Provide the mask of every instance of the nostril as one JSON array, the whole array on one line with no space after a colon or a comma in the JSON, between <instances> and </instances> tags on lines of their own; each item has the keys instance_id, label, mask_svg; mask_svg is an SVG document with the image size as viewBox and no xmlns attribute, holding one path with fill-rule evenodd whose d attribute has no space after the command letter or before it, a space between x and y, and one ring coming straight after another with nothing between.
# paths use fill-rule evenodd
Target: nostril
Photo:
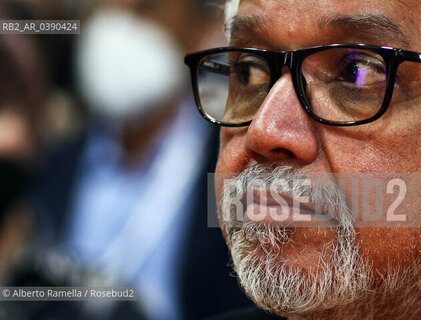
<instances>
[{"instance_id":1,"label":"nostril","mask_svg":"<svg viewBox=\"0 0 421 320\"><path fill-rule=\"evenodd\" d=\"M287 149L281 148L275 148L270 151L277 156L282 156L286 158L296 158L296 155L294 153Z\"/></svg>"}]
</instances>

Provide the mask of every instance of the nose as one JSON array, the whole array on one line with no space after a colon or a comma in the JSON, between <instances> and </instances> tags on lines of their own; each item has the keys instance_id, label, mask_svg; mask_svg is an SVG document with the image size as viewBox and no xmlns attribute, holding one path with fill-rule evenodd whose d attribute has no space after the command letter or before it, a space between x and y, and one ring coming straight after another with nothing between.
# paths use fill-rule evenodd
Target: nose
<instances>
[{"instance_id":1,"label":"nose","mask_svg":"<svg viewBox=\"0 0 421 320\"><path fill-rule=\"evenodd\" d=\"M290 73L286 72L275 84L271 89L247 130L245 142L245 149L248 156L259 162L270 162L283 161L294 162L299 165L306 165L311 163L316 159L319 149L319 142L316 129L313 122L302 107L296 95L292 82Z\"/></svg>"}]
</instances>

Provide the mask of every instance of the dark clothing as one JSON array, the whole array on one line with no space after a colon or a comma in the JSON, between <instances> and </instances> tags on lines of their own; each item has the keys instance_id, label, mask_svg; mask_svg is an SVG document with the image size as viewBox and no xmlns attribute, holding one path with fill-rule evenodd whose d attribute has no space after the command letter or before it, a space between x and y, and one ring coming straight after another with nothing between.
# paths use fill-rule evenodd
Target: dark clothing
<instances>
[{"instance_id":1,"label":"dark clothing","mask_svg":"<svg viewBox=\"0 0 421 320\"><path fill-rule=\"evenodd\" d=\"M287 320L286 318L273 315L255 307L245 309L237 310L223 314L220 315L209 319L207 320Z\"/></svg>"},{"instance_id":2,"label":"dark clothing","mask_svg":"<svg viewBox=\"0 0 421 320\"><path fill-rule=\"evenodd\" d=\"M213 130L212 137L206 148L208 157L195 186L191 201L194 214L186 235L182 273L178 275L181 285L181 304L183 311L183 320L198 320L236 308L250 306L251 302L241 290L235 277L231 275L232 269L228 266L229 258L229 253L219 228L208 228L207 223L207 176L208 172L214 172L218 149L218 130L211 128ZM54 224L48 228L57 232L53 237L45 240L50 243L60 242L60 235L64 229L68 219L69 209L77 181L78 164L87 136L81 136L56 152L51 158L37 189L38 196L40 200L41 216L48 217L47 221ZM42 233L51 235L51 231ZM124 318L128 320L133 318Z\"/></svg>"},{"instance_id":3,"label":"dark clothing","mask_svg":"<svg viewBox=\"0 0 421 320\"><path fill-rule=\"evenodd\" d=\"M107 314L96 312L98 310L89 306L89 303L84 301L0 301L0 320L105 320L133 319L140 320L144 320L145 318L134 301L117 301ZM62 261L61 265L66 262L66 269L61 272L53 262L58 263L59 257L52 258L44 255L39 251L34 248L30 250L32 253L25 254L25 260L18 262L13 268L13 273L8 276L7 282L1 285L8 287L64 287L81 286L71 282L71 278L83 278L90 276L89 271L70 265L66 261Z\"/></svg>"}]
</instances>

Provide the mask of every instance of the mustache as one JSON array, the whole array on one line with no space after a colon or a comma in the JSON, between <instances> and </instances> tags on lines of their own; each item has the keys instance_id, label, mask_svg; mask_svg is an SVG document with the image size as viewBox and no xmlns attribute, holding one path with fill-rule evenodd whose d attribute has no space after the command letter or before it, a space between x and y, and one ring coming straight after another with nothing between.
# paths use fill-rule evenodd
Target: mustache
<instances>
[{"instance_id":1,"label":"mustache","mask_svg":"<svg viewBox=\"0 0 421 320\"><path fill-rule=\"evenodd\" d=\"M227 200L237 192L245 192L250 184L257 180L263 181L268 185L281 178L287 182L278 187L278 192L289 197L308 196L310 207L323 201L325 210L331 211L337 221L335 226L336 238L321 248L317 271L310 269L308 275L303 268L288 263L288 255L284 256L282 251L290 242L293 247L294 239L293 234L300 231L293 225L278 224L244 221L237 225L221 223L227 233L227 243L231 252L232 264L246 293L262 308L277 313L300 313L321 309L325 310L337 305L351 304L358 300L368 290L371 283L372 275L370 267L365 265L361 259L356 241L353 216L347 206L345 196L332 180L326 174L323 179L315 179L314 175L306 173L299 169L281 164L270 165L258 164L232 178L224 190L223 197ZM304 180L311 179L309 184L294 184L294 180ZM228 204L225 208L231 215L236 214ZM323 258L325 251L328 255Z\"/></svg>"},{"instance_id":2,"label":"mustache","mask_svg":"<svg viewBox=\"0 0 421 320\"><path fill-rule=\"evenodd\" d=\"M239 210L244 209L247 204L245 200L250 191L255 194L257 189L268 193L274 191L286 199L301 198L305 197L309 201L302 207L306 210L313 207L313 212L320 212L326 217L333 220L338 228L352 228L355 221L350 209L348 208L345 195L336 184L332 176L325 173L306 173L301 169L279 163L269 164L257 164L242 172L236 176L228 179L224 186L220 207L222 210L223 222L228 232L233 228L243 227L246 222L249 229L250 225L240 217ZM232 201L233 198L240 199L243 208L233 205ZM267 195L264 199L271 199ZM315 226L313 223L307 226Z\"/></svg>"}]
</instances>

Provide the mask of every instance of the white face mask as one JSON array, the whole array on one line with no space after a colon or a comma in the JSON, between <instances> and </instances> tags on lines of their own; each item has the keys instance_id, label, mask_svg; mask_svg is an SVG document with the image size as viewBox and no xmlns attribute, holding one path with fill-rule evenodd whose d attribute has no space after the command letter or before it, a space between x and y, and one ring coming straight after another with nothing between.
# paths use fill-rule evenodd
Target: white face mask
<instances>
[{"instance_id":1,"label":"white face mask","mask_svg":"<svg viewBox=\"0 0 421 320\"><path fill-rule=\"evenodd\" d=\"M115 121L123 121L134 117L139 118L161 111L158 107L166 103L170 97L178 91L183 83L185 74L182 63L182 55L175 42L166 31L148 20L144 20L128 11L117 8L110 8L97 11L87 22L82 31L77 50L77 65L78 83L81 91L93 112L98 116Z\"/></svg>"}]
</instances>

